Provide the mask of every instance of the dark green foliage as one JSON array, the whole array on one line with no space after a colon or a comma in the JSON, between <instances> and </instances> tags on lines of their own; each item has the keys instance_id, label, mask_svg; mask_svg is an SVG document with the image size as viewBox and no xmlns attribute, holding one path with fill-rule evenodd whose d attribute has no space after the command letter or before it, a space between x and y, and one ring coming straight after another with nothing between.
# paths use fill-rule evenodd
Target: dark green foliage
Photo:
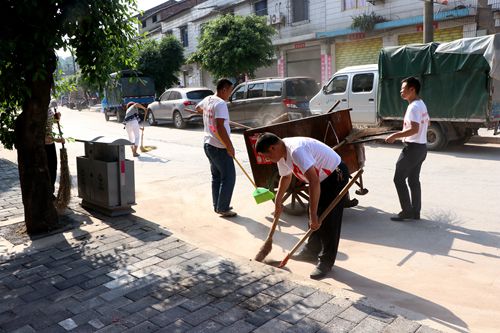
<instances>
[{"instance_id":1,"label":"dark green foliage","mask_svg":"<svg viewBox=\"0 0 500 333\"><path fill-rule=\"evenodd\" d=\"M0 22L0 140L7 147L11 148L13 143L17 149L19 172L24 208L25 221L28 233L40 233L56 228L58 219L52 199L52 187L47 167L47 158L45 154L45 128L51 89L54 88L54 75L57 65L56 49L72 47L81 71L81 78L91 86L102 87L107 80L110 72L123 66L133 67L133 57L136 41L136 20L132 18L136 5L134 0L0 0L0 11L2 18Z\"/></svg>"},{"instance_id":2,"label":"dark green foliage","mask_svg":"<svg viewBox=\"0 0 500 333\"><path fill-rule=\"evenodd\" d=\"M144 42L139 53L138 60L138 69L146 76L152 77L154 79L156 91L158 95L178 81L178 79L174 74L179 71L184 61L183 48L179 41L174 36L165 36L159 42L152 40L148 40Z\"/></svg>"},{"instance_id":3,"label":"dark green foliage","mask_svg":"<svg viewBox=\"0 0 500 333\"><path fill-rule=\"evenodd\" d=\"M382 16L378 15L373 12L369 14L363 13L363 14L356 16L352 17L353 21L352 20L351 28L354 29L361 31L368 32L372 31L377 23L386 22L387 20Z\"/></svg>"},{"instance_id":4,"label":"dark green foliage","mask_svg":"<svg viewBox=\"0 0 500 333\"><path fill-rule=\"evenodd\" d=\"M266 24L265 18L253 15L245 16L225 15L217 18L206 24L203 29L203 33L200 38L197 51L188 60L188 62L198 62L215 77L237 77L243 74L253 76L257 68L270 65L274 55L274 48L272 45L271 37L277 32L274 28Z\"/></svg>"}]
</instances>

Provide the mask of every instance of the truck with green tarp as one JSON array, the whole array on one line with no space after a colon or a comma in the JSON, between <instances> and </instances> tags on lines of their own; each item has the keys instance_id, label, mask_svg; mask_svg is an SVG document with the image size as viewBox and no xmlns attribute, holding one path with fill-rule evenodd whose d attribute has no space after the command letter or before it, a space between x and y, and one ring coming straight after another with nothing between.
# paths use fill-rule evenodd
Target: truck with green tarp
<instances>
[{"instance_id":1,"label":"truck with green tarp","mask_svg":"<svg viewBox=\"0 0 500 333\"><path fill-rule=\"evenodd\" d=\"M125 116L126 106L129 102L134 102L142 104L146 107L155 100L155 88L154 81L151 77L144 76L141 72L132 70L122 70L122 71L110 74L110 79L104 92L103 107L106 122L112 116L116 117L118 122L122 122Z\"/></svg>"},{"instance_id":2,"label":"truck with green tarp","mask_svg":"<svg viewBox=\"0 0 500 333\"><path fill-rule=\"evenodd\" d=\"M500 119L500 57L500 34L480 37L466 38L446 43L438 43L416 44L383 48L379 54L378 69L377 120L379 125L400 128L407 104L399 95L401 80L410 76L418 77L422 85L420 95L427 107L431 120L428 133L428 149L437 150L442 149L450 142L465 143L482 128L493 129L497 135Z\"/></svg>"}]
</instances>

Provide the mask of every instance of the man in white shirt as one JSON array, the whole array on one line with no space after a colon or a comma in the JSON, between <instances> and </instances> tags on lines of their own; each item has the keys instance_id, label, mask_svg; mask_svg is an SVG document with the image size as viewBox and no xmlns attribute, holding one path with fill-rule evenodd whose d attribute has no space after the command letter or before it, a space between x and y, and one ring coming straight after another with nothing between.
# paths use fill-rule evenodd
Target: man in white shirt
<instances>
[{"instance_id":1,"label":"man in white shirt","mask_svg":"<svg viewBox=\"0 0 500 333\"><path fill-rule=\"evenodd\" d=\"M401 97L409 103L404 117L403 130L392 134L385 139L386 143L393 143L398 139L403 139L404 147L398 159L395 170L394 181L398 195L402 211L395 216L391 217L392 221L420 220L421 202L421 196L420 171L427 154L427 130L430 122L428 112L426 106L419 96L420 88L420 82L413 76L403 80L400 91ZM407 186L406 179L409 181Z\"/></svg>"},{"instance_id":2,"label":"man in white shirt","mask_svg":"<svg viewBox=\"0 0 500 333\"><path fill-rule=\"evenodd\" d=\"M321 224L318 218L322 213L338 195L348 182L349 174L347 167L336 152L325 144L315 139L306 137L291 137L282 139L271 133L263 133L256 142L256 151L262 154L273 162L277 164L280 177L279 184L275 200L275 216L281 214L283 197L291 182L293 174L299 179L309 184L309 225L313 232L302 252L302 257L313 256L318 262L316 267L310 275L311 279L319 279L324 277L333 267L336 257L340 238L343 209L344 205L341 201L328 215Z\"/></svg>"},{"instance_id":3,"label":"man in white shirt","mask_svg":"<svg viewBox=\"0 0 500 333\"><path fill-rule=\"evenodd\" d=\"M230 206L232 195L234 189L236 176L233 158L235 153L233 145L230 138L229 113L226 102L231 94L233 85L228 79L220 79L217 84L217 91L215 95L208 96L199 103L196 107L197 113L203 113L204 133L204 151L210 163L212 178L212 195L214 211L224 217L233 217L237 215Z\"/></svg>"}]
</instances>

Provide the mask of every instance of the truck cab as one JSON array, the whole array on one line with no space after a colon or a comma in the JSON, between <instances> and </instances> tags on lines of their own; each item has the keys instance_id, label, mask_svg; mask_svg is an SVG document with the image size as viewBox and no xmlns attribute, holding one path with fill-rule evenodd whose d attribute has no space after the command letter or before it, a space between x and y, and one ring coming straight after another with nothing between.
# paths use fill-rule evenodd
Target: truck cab
<instances>
[{"instance_id":1,"label":"truck cab","mask_svg":"<svg viewBox=\"0 0 500 333\"><path fill-rule=\"evenodd\" d=\"M322 114L328 112L337 100L341 100L338 109L351 108L351 119L353 123L365 125L373 125L377 123L377 111L376 107L378 84L379 77L377 64L363 65L346 67L336 72L328 82L310 101L310 109L312 114Z\"/></svg>"}]
</instances>

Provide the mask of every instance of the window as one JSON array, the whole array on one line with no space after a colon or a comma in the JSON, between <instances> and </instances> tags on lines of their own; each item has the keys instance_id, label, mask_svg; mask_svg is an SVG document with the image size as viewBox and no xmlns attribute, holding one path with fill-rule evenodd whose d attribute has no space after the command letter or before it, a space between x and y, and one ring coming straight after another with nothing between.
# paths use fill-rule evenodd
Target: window
<instances>
[{"instance_id":1,"label":"window","mask_svg":"<svg viewBox=\"0 0 500 333\"><path fill-rule=\"evenodd\" d=\"M195 91L191 91L186 93L187 98L190 99L197 100L201 100L208 96L210 96L214 94L211 90L197 90Z\"/></svg>"},{"instance_id":2,"label":"window","mask_svg":"<svg viewBox=\"0 0 500 333\"><path fill-rule=\"evenodd\" d=\"M245 93L245 91L246 85L243 85L239 87L233 92L231 99L231 101L240 100L240 99L244 99Z\"/></svg>"},{"instance_id":3,"label":"window","mask_svg":"<svg viewBox=\"0 0 500 333\"><path fill-rule=\"evenodd\" d=\"M168 98L170 93L170 91L167 91L163 93L160 98L161 101L165 101L169 99Z\"/></svg>"},{"instance_id":4,"label":"window","mask_svg":"<svg viewBox=\"0 0 500 333\"><path fill-rule=\"evenodd\" d=\"M287 97L309 97L309 98L313 96L317 93L318 89L318 85L316 83L313 79L290 79L286 81L286 93Z\"/></svg>"},{"instance_id":5,"label":"window","mask_svg":"<svg viewBox=\"0 0 500 333\"><path fill-rule=\"evenodd\" d=\"M270 82L268 83L267 84L266 91L266 95L267 97L280 96L282 95L282 83L280 82Z\"/></svg>"},{"instance_id":6,"label":"window","mask_svg":"<svg viewBox=\"0 0 500 333\"><path fill-rule=\"evenodd\" d=\"M366 92L371 92L373 87L374 74L372 73L365 73L363 74L358 74L354 75L352 83L352 91L353 93Z\"/></svg>"},{"instance_id":7,"label":"window","mask_svg":"<svg viewBox=\"0 0 500 333\"><path fill-rule=\"evenodd\" d=\"M182 96L180 92L176 91L171 91L170 96L169 94L168 100L175 100L182 99Z\"/></svg>"},{"instance_id":8,"label":"window","mask_svg":"<svg viewBox=\"0 0 500 333\"><path fill-rule=\"evenodd\" d=\"M187 26L183 26L179 28L180 30L180 34L181 42L184 47L188 47L189 46L188 37L188 28Z\"/></svg>"},{"instance_id":9,"label":"window","mask_svg":"<svg viewBox=\"0 0 500 333\"><path fill-rule=\"evenodd\" d=\"M267 0L262 0L254 3L254 7L255 13L257 16L264 16L268 14L267 5Z\"/></svg>"},{"instance_id":10,"label":"window","mask_svg":"<svg viewBox=\"0 0 500 333\"><path fill-rule=\"evenodd\" d=\"M348 76L346 75L341 75L343 76L338 76L332 79L324 89L325 94L340 93L342 93L346 91Z\"/></svg>"},{"instance_id":11,"label":"window","mask_svg":"<svg viewBox=\"0 0 500 333\"><path fill-rule=\"evenodd\" d=\"M142 28L146 28L147 24L147 21L145 20L143 21L142 22Z\"/></svg>"},{"instance_id":12,"label":"window","mask_svg":"<svg viewBox=\"0 0 500 333\"><path fill-rule=\"evenodd\" d=\"M359 8L367 6L367 1L365 0L343 0L343 10L345 10Z\"/></svg>"},{"instance_id":13,"label":"window","mask_svg":"<svg viewBox=\"0 0 500 333\"><path fill-rule=\"evenodd\" d=\"M310 19L309 18L309 0L292 0L292 22L298 22L302 21Z\"/></svg>"},{"instance_id":14,"label":"window","mask_svg":"<svg viewBox=\"0 0 500 333\"><path fill-rule=\"evenodd\" d=\"M256 98L263 97L264 85L264 83L255 83L251 84L248 84L248 94L247 92L248 98Z\"/></svg>"},{"instance_id":15,"label":"window","mask_svg":"<svg viewBox=\"0 0 500 333\"><path fill-rule=\"evenodd\" d=\"M152 21L153 23L157 22L157 15L156 14L152 16Z\"/></svg>"}]
</instances>

